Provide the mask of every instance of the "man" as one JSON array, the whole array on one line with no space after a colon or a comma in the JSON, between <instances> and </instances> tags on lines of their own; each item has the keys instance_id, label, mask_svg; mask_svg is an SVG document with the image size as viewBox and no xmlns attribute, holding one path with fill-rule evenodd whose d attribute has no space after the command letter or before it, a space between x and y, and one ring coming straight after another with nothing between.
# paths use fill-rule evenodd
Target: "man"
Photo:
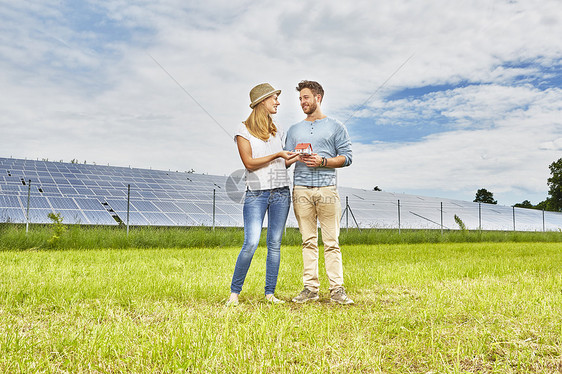
<instances>
[{"instance_id":1,"label":"man","mask_svg":"<svg viewBox=\"0 0 562 374\"><path fill-rule=\"evenodd\" d=\"M303 247L303 276L304 290L292 300L297 303L319 300L319 287L318 266L319 253L317 224L320 224L324 246L325 266L330 285L331 301L341 304L352 304L353 300L348 297L343 286L343 278L342 257L339 245L341 210L340 200L336 185L336 168L348 166L352 163L351 143L347 130L342 123L323 114L320 107L325 92L319 83L305 80L300 82L297 87L301 108L306 115L306 119L292 126L287 133L285 150L294 150L298 143L311 143L313 153L307 155L303 154L295 165L294 176L293 201L294 210L302 237Z\"/></svg>"}]
</instances>

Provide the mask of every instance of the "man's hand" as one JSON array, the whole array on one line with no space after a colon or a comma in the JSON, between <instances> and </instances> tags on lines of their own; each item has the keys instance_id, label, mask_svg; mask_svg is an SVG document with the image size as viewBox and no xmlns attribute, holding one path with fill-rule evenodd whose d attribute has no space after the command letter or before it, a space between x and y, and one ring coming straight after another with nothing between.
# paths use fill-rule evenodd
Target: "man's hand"
<instances>
[{"instance_id":1,"label":"man's hand","mask_svg":"<svg viewBox=\"0 0 562 374\"><path fill-rule=\"evenodd\" d=\"M309 167L319 167L322 165L323 161L323 157L322 157L315 153L311 153L313 154L307 155L303 154L301 157L302 162L303 162Z\"/></svg>"}]
</instances>

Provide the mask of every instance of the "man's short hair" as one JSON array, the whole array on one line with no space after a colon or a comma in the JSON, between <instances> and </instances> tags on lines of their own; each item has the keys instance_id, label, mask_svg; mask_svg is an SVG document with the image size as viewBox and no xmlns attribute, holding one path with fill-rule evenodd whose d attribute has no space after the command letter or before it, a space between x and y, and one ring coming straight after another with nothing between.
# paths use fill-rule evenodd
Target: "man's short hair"
<instances>
[{"instance_id":1,"label":"man's short hair","mask_svg":"<svg viewBox=\"0 0 562 374\"><path fill-rule=\"evenodd\" d=\"M324 94L324 90L323 88L318 82L314 81L302 80L295 89L299 92L303 89L306 88L310 89L314 96L319 95L320 95L323 100Z\"/></svg>"}]
</instances>

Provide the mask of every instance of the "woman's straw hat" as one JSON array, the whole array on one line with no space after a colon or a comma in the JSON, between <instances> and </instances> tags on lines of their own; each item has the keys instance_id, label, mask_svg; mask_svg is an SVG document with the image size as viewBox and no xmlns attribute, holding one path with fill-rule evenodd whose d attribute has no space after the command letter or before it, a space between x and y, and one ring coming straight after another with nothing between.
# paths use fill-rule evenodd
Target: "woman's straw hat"
<instances>
[{"instance_id":1,"label":"woman's straw hat","mask_svg":"<svg viewBox=\"0 0 562 374\"><path fill-rule=\"evenodd\" d=\"M258 103L265 99L274 94L280 95L282 90L276 90L268 83L263 83L254 87L250 92L250 108L254 108Z\"/></svg>"}]
</instances>

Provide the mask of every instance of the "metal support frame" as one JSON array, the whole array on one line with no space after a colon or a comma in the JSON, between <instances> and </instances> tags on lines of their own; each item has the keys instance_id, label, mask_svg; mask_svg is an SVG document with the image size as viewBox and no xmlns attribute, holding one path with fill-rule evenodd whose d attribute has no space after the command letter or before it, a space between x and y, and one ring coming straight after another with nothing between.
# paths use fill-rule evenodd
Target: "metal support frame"
<instances>
[{"instance_id":1,"label":"metal support frame","mask_svg":"<svg viewBox=\"0 0 562 374\"><path fill-rule=\"evenodd\" d=\"M361 232L361 229L352 211L348 201L348 196L346 196L346 206L344 211L340 220L340 224L344 216L346 217L346 231L350 230L349 229L349 215L351 212L352 219L353 219L358 230Z\"/></svg>"}]
</instances>

